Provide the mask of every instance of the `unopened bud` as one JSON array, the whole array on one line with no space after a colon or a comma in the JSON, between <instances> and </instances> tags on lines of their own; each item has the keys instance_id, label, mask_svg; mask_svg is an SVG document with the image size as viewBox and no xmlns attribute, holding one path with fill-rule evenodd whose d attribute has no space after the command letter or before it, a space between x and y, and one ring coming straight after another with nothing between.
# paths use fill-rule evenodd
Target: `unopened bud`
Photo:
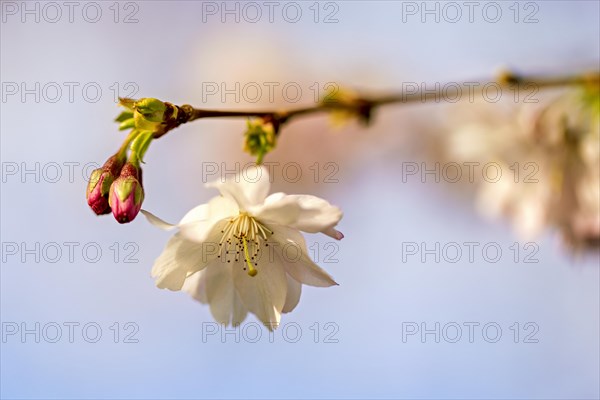
<instances>
[{"instance_id":1,"label":"unopened bud","mask_svg":"<svg viewBox=\"0 0 600 400\"><path fill-rule=\"evenodd\" d=\"M108 200L114 217L120 223L127 223L135 219L141 208L144 197L144 193L141 178L141 169L130 163L126 163L121 172L120 176L114 181L110 187L110 192Z\"/></svg>"},{"instance_id":2,"label":"unopened bud","mask_svg":"<svg viewBox=\"0 0 600 400\"><path fill-rule=\"evenodd\" d=\"M101 215L109 213L111 211L108 200L110 187L113 182L119 174L124 162L124 160L115 155L108 159L102 167L93 171L89 180L86 192L86 196L88 204L97 215Z\"/></svg>"},{"instance_id":3,"label":"unopened bud","mask_svg":"<svg viewBox=\"0 0 600 400\"><path fill-rule=\"evenodd\" d=\"M261 164L263 157L275 147L277 137L276 130L272 122L266 122L263 120L259 120L255 121L248 121L247 125L247 129L245 133L245 139L244 150L250 154L257 157L257 164Z\"/></svg>"}]
</instances>

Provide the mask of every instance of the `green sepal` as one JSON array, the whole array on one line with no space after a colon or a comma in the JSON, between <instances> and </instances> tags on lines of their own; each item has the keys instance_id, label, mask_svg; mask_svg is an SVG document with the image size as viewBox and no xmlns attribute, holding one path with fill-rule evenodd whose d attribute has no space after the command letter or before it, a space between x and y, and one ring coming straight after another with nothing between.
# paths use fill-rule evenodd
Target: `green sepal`
<instances>
[{"instance_id":1,"label":"green sepal","mask_svg":"<svg viewBox=\"0 0 600 400\"><path fill-rule=\"evenodd\" d=\"M125 130L135 128L135 120L132 116L132 118L130 118L121 122L119 126L119 130Z\"/></svg>"},{"instance_id":2,"label":"green sepal","mask_svg":"<svg viewBox=\"0 0 600 400\"><path fill-rule=\"evenodd\" d=\"M136 100L129 98L123 98L119 97L119 105L127 109L132 112L133 112L134 106L136 102Z\"/></svg>"},{"instance_id":3,"label":"green sepal","mask_svg":"<svg viewBox=\"0 0 600 400\"><path fill-rule=\"evenodd\" d=\"M143 159L153 139L153 131L140 131L131 143L131 152L130 156L129 161L133 163L134 165L139 166L139 162L144 163Z\"/></svg>"},{"instance_id":4,"label":"green sepal","mask_svg":"<svg viewBox=\"0 0 600 400\"><path fill-rule=\"evenodd\" d=\"M114 177L107 173L107 174L104 179L102 184L101 193L103 196L108 195L111 186L114 180Z\"/></svg>"},{"instance_id":5,"label":"green sepal","mask_svg":"<svg viewBox=\"0 0 600 400\"><path fill-rule=\"evenodd\" d=\"M124 202L129 196L133 188L138 185L138 181L133 177L128 177L118 183L115 188L116 193L121 201Z\"/></svg>"},{"instance_id":6,"label":"green sepal","mask_svg":"<svg viewBox=\"0 0 600 400\"><path fill-rule=\"evenodd\" d=\"M104 172L103 169L99 168L100 169L95 169L91 174L89 180L87 190L88 194L92 192L95 188L99 181L103 172Z\"/></svg>"},{"instance_id":7,"label":"green sepal","mask_svg":"<svg viewBox=\"0 0 600 400\"><path fill-rule=\"evenodd\" d=\"M149 120L142 114L136 111L134 114L134 118L135 128L142 131L159 131L162 125L162 122L154 122Z\"/></svg>"},{"instance_id":8,"label":"green sepal","mask_svg":"<svg viewBox=\"0 0 600 400\"><path fill-rule=\"evenodd\" d=\"M120 122L120 123L133 118L133 111L123 111L115 118L115 122Z\"/></svg>"},{"instance_id":9,"label":"green sepal","mask_svg":"<svg viewBox=\"0 0 600 400\"><path fill-rule=\"evenodd\" d=\"M164 122L164 114L167 108L166 104L158 99L152 98L143 98L135 102L134 106L134 110L143 115L145 119L151 122Z\"/></svg>"},{"instance_id":10,"label":"green sepal","mask_svg":"<svg viewBox=\"0 0 600 400\"><path fill-rule=\"evenodd\" d=\"M135 195L134 200L135 204L137 205L142 203L144 198L144 192L142 186L138 183L135 190L134 197Z\"/></svg>"},{"instance_id":11,"label":"green sepal","mask_svg":"<svg viewBox=\"0 0 600 400\"><path fill-rule=\"evenodd\" d=\"M102 182L102 187L100 188L100 192L103 196L108 194L112 183L114 181L114 177L110 173L110 172L100 168L93 171L90 176L87 189L88 194L92 192L96 187L100 181L104 174L104 178Z\"/></svg>"}]
</instances>

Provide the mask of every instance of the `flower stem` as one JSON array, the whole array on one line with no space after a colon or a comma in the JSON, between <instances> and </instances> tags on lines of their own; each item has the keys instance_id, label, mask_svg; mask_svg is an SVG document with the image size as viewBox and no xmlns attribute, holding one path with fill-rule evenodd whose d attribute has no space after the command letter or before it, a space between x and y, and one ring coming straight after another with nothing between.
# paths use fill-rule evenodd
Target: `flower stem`
<instances>
[{"instance_id":1,"label":"flower stem","mask_svg":"<svg viewBox=\"0 0 600 400\"><path fill-rule=\"evenodd\" d=\"M138 135L136 135L135 140L131 144L131 152L129 157L129 161L139 168L141 162L143 164L143 159L153 139L153 133L150 131L138 131Z\"/></svg>"},{"instance_id":2,"label":"flower stem","mask_svg":"<svg viewBox=\"0 0 600 400\"><path fill-rule=\"evenodd\" d=\"M123 159L127 157L127 152L132 141L137 137L140 132L134 129L133 129L128 135L122 144L117 153L118 157Z\"/></svg>"}]
</instances>

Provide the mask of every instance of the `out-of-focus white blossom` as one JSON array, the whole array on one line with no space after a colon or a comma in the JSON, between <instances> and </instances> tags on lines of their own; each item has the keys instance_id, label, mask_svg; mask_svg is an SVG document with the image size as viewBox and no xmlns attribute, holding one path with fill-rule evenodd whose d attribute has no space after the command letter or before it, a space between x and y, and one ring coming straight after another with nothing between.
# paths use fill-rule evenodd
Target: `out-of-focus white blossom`
<instances>
[{"instance_id":1,"label":"out-of-focus white blossom","mask_svg":"<svg viewBox=\"0 0 600 400\"><path fill-rule=\"evenodd\" d=\"M552 100L542 103L526 103L505 108L505 104L469 104L470 111L475 111L446 136L442 148L442 158L460 163L469 162L496 163L503 176L488 179L482 174L475 174L477 186L476 207L483 215L494 218L507 217L520 238L530 240L548 228L554 228L571 247L578 248L597 248L600 244L600 111L598 107L598 92L573 90L559 95Z\"/></svg>"}]
</instances>

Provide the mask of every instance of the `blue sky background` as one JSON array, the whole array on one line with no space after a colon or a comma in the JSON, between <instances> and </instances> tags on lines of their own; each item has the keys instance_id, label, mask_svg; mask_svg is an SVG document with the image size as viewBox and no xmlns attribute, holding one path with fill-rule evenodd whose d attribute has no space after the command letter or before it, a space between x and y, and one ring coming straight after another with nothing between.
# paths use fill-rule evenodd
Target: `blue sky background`
<instances>
[{"instance_id":1,"label":"blue sky background","mask_svg":"<svg viewBox=\"0 0 600 400\"><path fill-rule=\"evenodd\" d=\"M298 309L282 318L289 330L279 329L271 341L263 328L258 342L206 334L213 327L209 309L183 294L157 290L148 272L170 236L140 219L121 227L111 217L95 218L84 201L86 166L100 163L115 151L123 137L112 121L118 111L114 99L115 86L123 96L133 87L136 97L152 97L210 108L287 107L312 104L311 84L332 82L373 91L397 90L404 82L443 82L487 78L504 66L531 73L559 73L599 67L599 2L592 1L519 2L519 23L514 22L513 2L498 2L503 15L497 23L486 22L478 8L471 23L466 15L456 23L402 14L408 2L320 2L319 23L314 23L313 2L297 2L303 14L297 24L286 21L277 7L271 24L265 14L257 24L203 13L206 3L191 1L139 1L119 4L118 24L114 22L113 2L97 2L102 14L97 23L85 21L95 16L87 3L78 3L72 23L64 6L60 18L39 2L40 22L27 13L21 21L22 2L3 2L0 46L2 93L0 126L2 170L1 213L2 255L0 307L3 333L22 322L31 330L37 321L53 338L52 323L62 326L62 337L55 343L34 336L6 335L1 344L1 397L6 398L599 398L599 280L598 257L574 257L565 252L551 232L538 239L537 264L515 263L509 248L517 239L505 223L489 223L476 214L462 187L401 179L403 160L426 160L413 139L430 121L445 126L437 110L445 105L410 106L380 110L375 126L365 131L354 125L335 132L321 116L294 123L284 130L279 146L268 161L301 164L302 180L293 184L281 173L275 174L274 191L317 194L340 206L345 214L340 227L347 237L332 249L327 238L308 234L308 244L320 252L319 261L341 285L331 289L305 288ZM203 187L206 166L251 161L240 149L244 121L201 121L182 127L155 143L147 154L144 171L145 207L172 222L216 193ZM401 242L438 243L498 243L504 255L497 263L486 262L479 254L472 264L464 257L455 263L402 259ZM278 91L274 103L263 97L257 104L209 95L204 102L202 89L209 83L297 82L304 92L300 102L291 104ZM463 326L463 337L457 342L401 335L407 322ZM480 328L489 323L500 325L503 334L495 344L484 340ZM329 162L337 166L334 184L313 177L315 162L322 174ZM46 249L39 262L23 252L23 245ZM21 83L32 89L40 82L40 102L30 94L21 99ZM538 327L533 343L523 343L529 321ZM468 322L478 323L472 344L466 336ZM322 24L325 12L336 11L337 23ZM94 325L102 328L102 335L95 344L85 340L94 336ZM526 14L534 10L537 23L523 23ZM65 243L78 243L71 261ZM66 323L77 323L71 344ZM246 333L252 335L256 320L251 316ZM39 162L39 174L22 174L24 168L35 169ZM61 96L54 95L52 81L62 88ZM122 23L132 11L138 22ZM72 102L68 97L68 83L75 86ZM514 323L519 323L518 344L514 339ZM302 333L297 342L290 344L298 327ZM103 90L94 103L94 86ZM334 248L334 260L322 259ZM95 323L85 336L81 327ZM103 253L92 263L97 247ZM53 242L63 251L55 256ZM15 83L20 93L10 94ZM24 6L35 10L35 1Z\"/></svg>"}]
</instances>

